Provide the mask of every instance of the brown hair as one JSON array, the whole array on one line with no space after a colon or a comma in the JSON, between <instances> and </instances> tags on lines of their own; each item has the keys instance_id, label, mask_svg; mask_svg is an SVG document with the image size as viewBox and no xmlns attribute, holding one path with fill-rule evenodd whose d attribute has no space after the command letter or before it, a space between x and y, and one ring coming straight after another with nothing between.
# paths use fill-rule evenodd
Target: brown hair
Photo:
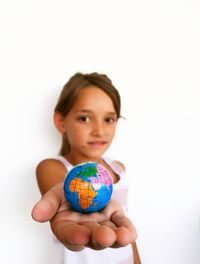
<instances>
[{"instance_id":1,"label":"brown hair","mask_svg":"<svg viewBox=\"0 0 200 264\"><path fill-rule=\"evenodd\" d=\"M110 97L112 101L118 118L120 117L121 103L120 95L118 91L113 85L111 80L104 74L100 74L96 72L91 73L87 74L80 73L78 72L72 76L64 86L62 90L56 106L55 108L55 112L57 112L64 116L66 116L72 107L78 95L79 91L83 88L94 85L102 90ZM61 148L59 154L64 155L68 154L70 150L70 146L67 137L67 135L63 135Z\"/></svg>"}]
</instances>

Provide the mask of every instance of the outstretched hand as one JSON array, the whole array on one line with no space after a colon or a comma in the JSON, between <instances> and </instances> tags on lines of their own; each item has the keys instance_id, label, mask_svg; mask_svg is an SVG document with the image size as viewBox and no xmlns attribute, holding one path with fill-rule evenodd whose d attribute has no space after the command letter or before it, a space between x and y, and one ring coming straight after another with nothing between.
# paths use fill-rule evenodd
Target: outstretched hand
<instances>
[{"instance_id":1,"label":"outstretched hand","mask_svg":"<svg viewBox=\"0 0 200 264\"><path fill-rule=\"evenodd\" d=\"M42 222L50 221L51 228L57 239L69 249L75 251L80 251L85 247L89 247L98 250L108 247L123 247L136 240L136 231L132 223L125 215L122 209L118 203L111 199L107 206L101 211L93 213L85 214L74 211L65 200L63 189L63 183L59 183L45 193L40 201L36 203L32 211L32 216L35 221Z\"/></svg>"}]
</instances>

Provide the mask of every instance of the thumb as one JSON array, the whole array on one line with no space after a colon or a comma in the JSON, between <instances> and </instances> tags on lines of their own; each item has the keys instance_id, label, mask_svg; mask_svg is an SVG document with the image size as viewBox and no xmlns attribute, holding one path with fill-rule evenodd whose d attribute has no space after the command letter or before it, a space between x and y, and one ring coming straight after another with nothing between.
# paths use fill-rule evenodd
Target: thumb
<instances>
[{"instance_id":1,"label":"thumb","mask_svg":"<svg viewBox=\"0 0 200 264\"><path fill-rule=\"evenodd\" d=\"M50 221L54 216L57 212L60 205L62 201L63 195L63 183L59 183L53 187L42 196L41 200L36 203L33 208L31 213L32 217L35 221L42 222Z\"/></svg>"}]
</instances>

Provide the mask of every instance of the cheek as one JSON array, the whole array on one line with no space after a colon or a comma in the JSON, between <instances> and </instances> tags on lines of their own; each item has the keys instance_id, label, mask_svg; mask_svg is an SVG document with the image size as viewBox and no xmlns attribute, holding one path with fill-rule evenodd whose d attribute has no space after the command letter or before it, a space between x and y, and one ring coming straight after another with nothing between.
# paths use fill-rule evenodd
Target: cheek
<instances>
[{"instance_id":1,"label":"cheek","mask_svg":"<svg viewBox=\"0 0 200 264\"><path fill-rule=\"evenodd\" d=\"M114 126L110 129L110 133L113 137L115 134L116 130L116 126Z\"/></svg>"},{"instance_id":2,"label":"cheek","mask_svg":"<svg viewBox=\"0 0 200 264\"><path fill-rule=\"evenodd\" d=\"M83 138L84 140L84 131L83 131L79 129L75 129L71 131L69 131L71 132L66 135L68 135L68 139L70 142L74 142L75 144L79 143Z\"/></svg>"}]
</instances>

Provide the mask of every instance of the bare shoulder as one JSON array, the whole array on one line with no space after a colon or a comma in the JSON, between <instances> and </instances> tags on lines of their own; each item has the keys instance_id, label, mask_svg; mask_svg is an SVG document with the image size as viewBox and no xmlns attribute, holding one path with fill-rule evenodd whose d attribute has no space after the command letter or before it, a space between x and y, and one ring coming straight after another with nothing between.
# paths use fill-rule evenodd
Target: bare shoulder
<instances>
[{"instance_id":1,"label":"bare shoulder","mask_svg":"<svg viewBox=\"0 0 200 264\"><path fill-rule=\"evenodd\" d=\"M41 161L40 161L36 168L36 176L38 185L41 192L41 193L45 193L47 191L56 184L64 180L64 178L67 172L67 170L63 163L61 161L54 159L45 159Z\"/></svg>"},{"instance_id":2,"label":"bare shoulder","mask_svg":"<svg viewBox=\"0 0 200 264\"><path fill-rule=\"evenodd\" d=\"M124 172L126 169L125 165L121 162L117 160L115 160L115 161Z\"/></svg>"},{"instance_id":3,"label":"bare shoulder","mask_svg":"<svg viewBox=\"0 0 200 264\"><path fill-rule=\"evenodd\" d=\"M45 159L41 161L40 161L36 168L36 172L45 171L50 171L60 169L66 170L64 164L60 161L56 159Z\"/></svg>"}]
</instances>

